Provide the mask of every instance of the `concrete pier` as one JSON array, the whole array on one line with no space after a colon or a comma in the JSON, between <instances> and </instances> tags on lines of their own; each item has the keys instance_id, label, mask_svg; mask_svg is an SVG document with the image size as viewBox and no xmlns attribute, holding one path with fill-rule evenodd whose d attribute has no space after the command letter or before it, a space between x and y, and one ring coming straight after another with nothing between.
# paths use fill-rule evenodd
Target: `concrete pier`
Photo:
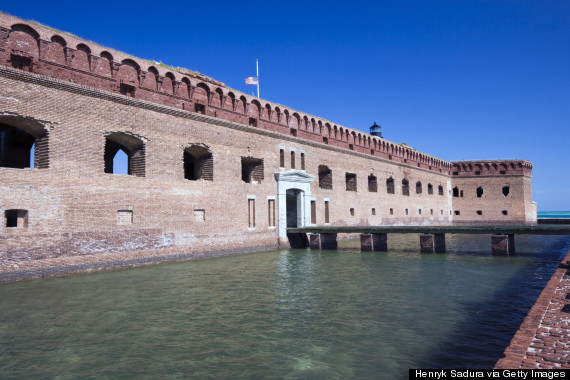
<instances>
[{"instance_id":1,"label":"concrete pier","mask_svg":"<svg viewBox=\"0 0 570 380\"><path fill-rule=\"evenodd\" d=\"M509 234L507 235L491 235L492 255L515 255L515 251L514 234Z\"/></svg>"},{"instance_id":2,"label":"concrete pier","mask_svg":"<svg viewBox=\"0 0 570 380\"><path fill-rule=\"evenodd\" d=\"M360 234L361 246L361 251L387 251L387 234L383 233L378 234Z\"/></svg>"},{"instance_id":3,"label":"concrete pier","mask_svg":"<svg viewBox=\"0 0 570 380\"><path fill-rule=\"evenodd\" d=\"M445 253L446 248L445 243L445 234L437 233L439 234L420 234L420 253Z\"/></svg>"},{"instance_id":4,"label":"concrete pier","mask_svg":"<svg viewBox=\"0 0 570 380\"><path fill-rule=\"evenodd\" d=\"M309 234L309 245L311 249L330 250L334 250L338 248L337 237L337 233L322 233L320 234Z\"/></svg>"}]
</instances>

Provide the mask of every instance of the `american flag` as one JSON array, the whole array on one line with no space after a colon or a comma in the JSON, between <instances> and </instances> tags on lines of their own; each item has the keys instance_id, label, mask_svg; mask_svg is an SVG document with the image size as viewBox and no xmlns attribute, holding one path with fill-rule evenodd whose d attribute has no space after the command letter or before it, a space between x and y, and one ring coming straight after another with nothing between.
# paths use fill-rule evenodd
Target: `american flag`
<instances>
[{"instance_id":1,"label":"american flag","mask_svg":"<svg viewBox=\"0 0 570 380\"><path fill-rule=\"evenodd\" d=\"M258 85L259 83L258 77L256 76L251 76L253 77L249 77L245 78L245 81L246 85Z\"/></svg>"}]
</instances>

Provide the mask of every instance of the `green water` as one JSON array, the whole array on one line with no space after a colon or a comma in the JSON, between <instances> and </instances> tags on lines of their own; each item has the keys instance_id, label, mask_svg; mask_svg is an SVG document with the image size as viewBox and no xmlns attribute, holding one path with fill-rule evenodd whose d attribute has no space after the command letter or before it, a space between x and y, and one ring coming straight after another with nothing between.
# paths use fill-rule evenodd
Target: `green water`
<instances>
[{"instance_id":1,"label":"green water","mask_svg":"<svg viewBox=\"0 0 570 380\"><path fill-rule=\"evenodd\" d=\"M570 245L568 237L517 237L518 257L494 257L490 255L490 238L486 236L447 236L448 254L418 254L418 235L400 235L389 238L390 253L360 253L357 242L343 243L338 251L311 252L306 250L273 251L6 284L0 284L0 378L114 379L119 378L156 379L207 378L219 379L242 378L339 379L356 378L406 379L408 368L491 367L498 358Z\"/></svg>"}]
</instances>

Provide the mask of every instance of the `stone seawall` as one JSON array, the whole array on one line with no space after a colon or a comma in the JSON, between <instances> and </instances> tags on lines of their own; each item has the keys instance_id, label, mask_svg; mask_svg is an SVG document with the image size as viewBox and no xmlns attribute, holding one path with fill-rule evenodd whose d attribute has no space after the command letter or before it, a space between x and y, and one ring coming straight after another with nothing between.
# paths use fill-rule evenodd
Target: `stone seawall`
<instances>
[{"instance_id":1,"label":"stone seawall","mask_svg":"<svg viewBox=\"0 0 570 380\"><path fill-rule=\"evenodd\" d=\"M570 250L556 270L510 343L509 347L504 352L505 356L496 363L495 368L499 369L538 368L544 369L561 368L570 368Z\"/></svg>"},{"instance_id":2,"label":"stone seawall","mask_svg":"<svg viewBox=\"0 0 570 380\"><path fill-rule=\"evenodd\" d=\"M277 244L273 245L262 245L254 247L246 246L242 248L236 247L225 249L221 248L203 251L180 252L179 250L170 248L122 252L107 252L86 256L66 256L47 258L42 260L26 261L21 261L17 264L11 265L0 265L0 282L12 282L30 279L65 275L69 274L132 267L185 260L255 252L277 249Z\"/></svg>"}]
</instances>

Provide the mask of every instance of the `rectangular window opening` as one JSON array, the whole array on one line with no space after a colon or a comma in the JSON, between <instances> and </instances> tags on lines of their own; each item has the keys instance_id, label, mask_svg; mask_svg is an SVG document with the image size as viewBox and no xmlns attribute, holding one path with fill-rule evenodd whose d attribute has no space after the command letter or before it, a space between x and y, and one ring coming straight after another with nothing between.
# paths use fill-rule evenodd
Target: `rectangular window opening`
<instances>
[{"instance_id":1,"label":"rectangular window opening","mask_svg":"<svg viewBox=\"0 0 570 380\"><path fill-rule=\"evenodd\" d=\"M453 213L455 213L455 215L460 215L460 212L461 211L457 210Z\"/></svg>"},{"instance_id":2,"label":"rectangular window opening","mask_svg":"<svg viewBox=\"0 0 570 380\"><path fill-rule=\"evenodd\" d=\"M356 174L352 173L346 173L346 191L357 191L357 178Z\"/></svg>"},{"instance_id":3,"label":"rectangular window opening","mask_svg":"<svg viewBox=\"0 0 570 380\"><path fill-rule=\"evenodd\" d=\"M316 201L312 200L311 201L311 224L316 224Z\"/></svg>"},{"instance_id":4,"label":"rectangular window opening","mask_svg":"<svg viewBox=\"0 0 570 380\"><path fill-rule=\"evenodd\" d=\"M205 115L205 105L197 103L195 103L195 107L194 108L195 112L201 114Z\"/></svg>"},{"instance_id":5,"label":"rectangular window opening","mask_svg":"<svg viewBox=\"0 0 570 380\"><path fill-rule=\"evenodd\" d=\"M205 220L205 209L194 209L194 218L195 222L204 222Z\"/></svg>"},{"instance_id":6,"label":"rectangular window opening","mask_svg":"<svg viewBox=\"0 0 570 380\"><path fill-rule=\"evenodd\" d=\"M27 228L28 224L28 211L20 209L10 209L5 211L6 228Z\"/></svg>"},{"instance_id":7,"label":"rectangular window opening","mask_svg":"<svg viewBox=\"0 0 570 380\"><path fill-rule=\"evenodd\" d=\"M296 168L295 159L295 151L291 151L290 153L291 157L291 169L295 169Z\"/></svg>"},{"instance_id":8,"label":"rectangular window opening","mask_svg":"<svg viewBox=\"0 0 570 380\"><path fill-rule=\"evenodd\" d=\"M352 216L356 215L355 214L354 208L350 208L350 215Z\"/></svg>"},{"instance_id":9,"label":"rectangular window opening","mask_svg":"<svg viewBox=\"0 0 570 380\"><path fill-rule=\"evenodd\" d=\"M368 177L368 191L371 192L377 192L378 185L376 176L371 175L369 176Z\"/></svg>"},{"instance_id":10,"label":"rectangular window opening","mask_svg":"<svg viewBox=\"0 0 570 380\"><path fill-rule=\"evenodd\" d=\"M285 166L285 162L284 149L280 149L280 168L284 168Z\"/></svg>"},{"instance_id":11,"label":"rectangular window opening","mask_svg":"<svg viewBox=\"0 0 570 380\"><path fill-rule=\"evenodd\" d=\"M305 170L305 153L301 152L300 157L301 155L301 170Z\"/></svg>"},{"instance_id":12,"label":"rectangular window opening","mask_svg":"<svg viewBox=\"0 0 570 380\"><path fill-rule=\"evenodd\" d=\"M129 225L133 224L133 211L128 209L121 209L117 211L117 225Z\"/></svg>"},{"instance_id":13,"label":"rectangular window opening","mask_svg":"<svg viewBox=\"0 0 570 380\"><path fill-rule=\"evenodd\" d=\"M257 119L255 118L249 118L249 126L256 127L257 127Z\"/></svg>"},{"instance_id":14,"label":"rectangular window opening","mask_svg":"<svg viewBox=\"0 0 570 380\"><path fill-rule=\"evenodd\" d=\"M248 224L249 228L255 228L256 224L255 221L255 199L248 199Z\"/></svg>"},{"instance_id":15,"label":"rectangular window opening","mask_svg":"<svg viewBox=\"0 0 570 380\"><path fill-rule=\"evenodd\" d=\"M393 208L389 208L391 209L389 211L390 215L394 215L394 211Z\"/></svg>"},{"instance_id":16,"label":"rectangular window opening","mask_svg":"<svg viewBox=\"0 0 570 380\"><path fill-rule=\"evenodd\" d=\"M134 86L123 83L121 83L120 86L120 93L129 97L135 97L135 88Z\"/></svg>"},{"instance_id":17,"label":"rectangular window opening","mask_svg":"<svg viewBox=\"0 0 570 380\"><path fill-rule=\"evenodd\" d=\"M329 201L325 201L324 203L325 207L325 223L330 223L329 218L330 214L329 213Z\"/></svg>"},{"instance_id":18,"label":"rectangular window opening","mask_svg":"<svg viewBox=\"0 0 570 380\"><path fill-rule=\"evenodd\" d=\"M372 207L371 212L373 216L376 215L376 211L374 207L373 209Z\"/></svg>"},{"instance_id":19,"label":"rectangular window opening","mask_svg":"<svg viewBox=\"0 0 570 380\"><path fill-rule=\"evenodd\" d=\"M271 199L269 199L268 202L268 226L271 227L275 227L275 200Z\"/></svg>"},{"instance_id":20,"label":"rectangular window opening","mask_svg":"<svg viewBox=\"0 0 570 380\"><path fill-rule=\"evenodd\" d=\"M477 210L476 213L478 215L482 215L482 213L483 215L482 210Z\"/></svg>"}]
</instances>

